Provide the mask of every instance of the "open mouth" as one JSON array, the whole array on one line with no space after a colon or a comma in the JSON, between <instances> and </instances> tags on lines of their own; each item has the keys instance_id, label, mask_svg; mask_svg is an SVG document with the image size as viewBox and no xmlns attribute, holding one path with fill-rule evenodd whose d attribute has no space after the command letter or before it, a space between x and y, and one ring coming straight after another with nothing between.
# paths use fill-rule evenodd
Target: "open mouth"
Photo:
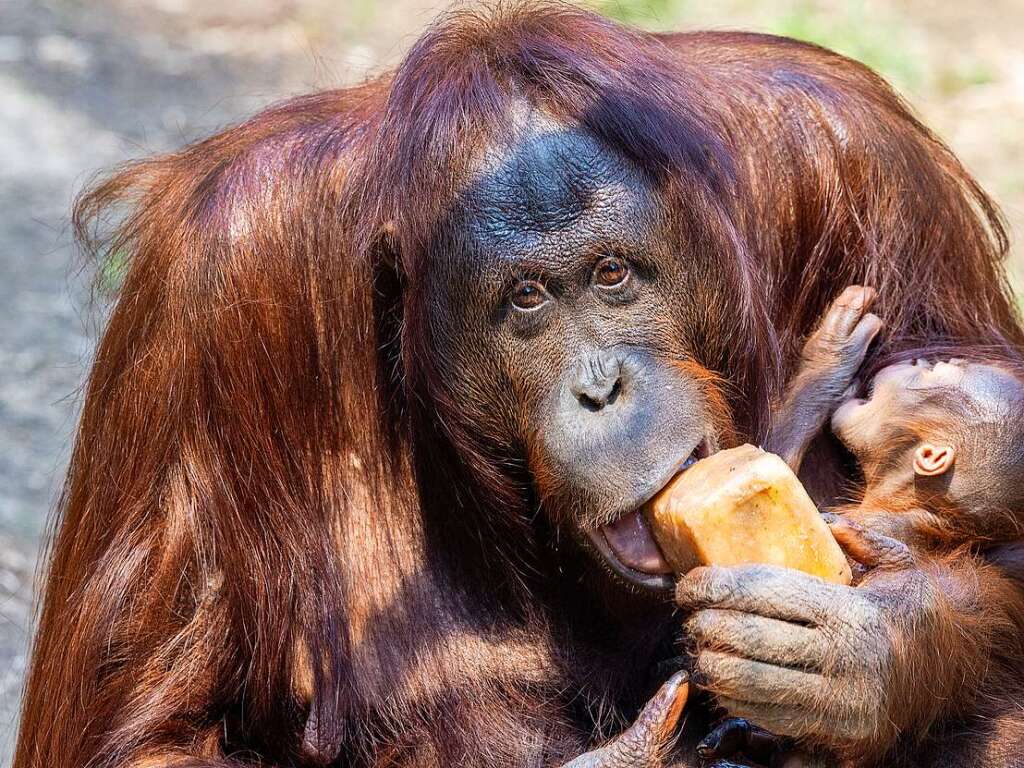
<instances>
[{"instance_id":1,"label":"open mouth","mask_svg":"<svg viewBox=\"0 0 1024 768\"><path fill-rule=\"evenodd\" d=\"M709 442L705 439L700 442L688 456L654 487L648 496L633 510L614 521L588 533L592 542L616 573L631 582L654 589L671 589L674 583L673 572L657 544L643 510L649 500L655 496L676 476L710 453Z\"/></svg>"}]
</instances>

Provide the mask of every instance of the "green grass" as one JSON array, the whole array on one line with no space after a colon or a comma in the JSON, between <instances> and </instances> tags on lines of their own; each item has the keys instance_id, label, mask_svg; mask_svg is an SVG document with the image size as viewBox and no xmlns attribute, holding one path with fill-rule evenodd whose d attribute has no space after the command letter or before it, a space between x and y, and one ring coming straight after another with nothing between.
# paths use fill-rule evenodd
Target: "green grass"
<instances>
[{"instance_id":1,"label":"green grass","mask_svg":"<svg viewBox=\"0 0 1024 768\"><path fill-rule=\"evenodd\" d=\"M771 32L824 46L861 62L882 74L899 87L918 88L922 81L922 73L915 55L913 41L907 39L907 29L898 19L882 18L867 11L863 2L850 0L837 9L825 9L812 2L801 2L788 9L769 25Z\"/></svg>"},{"instance_id":2,"label":"green grass","mask_svg":"<svg viewBox=\"0 0 1024 768\"><path fill-rule=\"evenodd\" d=\"M346 37L350 36L354 39L359 39L371 25L377 13L377 0L343 0L342 6L343 20L342 30ZM312 33L315 39L321 36L323 30L317 29L322 21L315 14L304 20L303 27L306 28L307 34Z\"/></svg>"},{"instance_id":3,"label":"green grass","mask_svg":"<svg viewBox=\"0 0 1024 768\"><path fill-rule=\"evenodd\" d=\"M97 276L97 286L102 295L111 296L116 294L120 288L126 275L129 261L127 253L122 249L106 254L100 264Z\"/></svg>"},{"instance_id":4,"label":"green grass","mask_svg":"<svg viewBox=\"0 0 1024 768\"><path fill-rule=\"evenodd\" d=\"M689 0L593 0L592 5L602 13L624 22L652 28L711 26L755 29L819 44L865 63L902 87L911 88L920 85L922 74L912 39L908 39L907 25L903 20L869 10L861 0L826 3L817 0L776 0L772 3L761 0L722 0L713 6L694 4ZM967 73L961 77L985 76L982 73Z\"/></svg>"},{"instance_id":5,"label":"green grass","mask_svg":"<svg viewBox=\"0 0 1024 768\"><path fill-rule=\"evenodd\" d=\"M681 8L682 0L597 0L592 6L608 17L616 19L625 23L643 26L662 26L664 22L679 15Z\"/></svg>"}]
</instances>

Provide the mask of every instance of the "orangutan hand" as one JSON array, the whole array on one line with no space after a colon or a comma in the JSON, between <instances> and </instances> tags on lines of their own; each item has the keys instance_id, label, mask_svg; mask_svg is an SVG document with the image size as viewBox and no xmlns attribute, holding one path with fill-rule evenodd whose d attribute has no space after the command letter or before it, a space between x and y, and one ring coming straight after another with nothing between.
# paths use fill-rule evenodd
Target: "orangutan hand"
<instances>
[{"instance_id":1,"label":"orangutan hand","mask_svg":"<svg viewBox=\"0 0 1024 768\"><path fill-rule=\"evenodd\" d=\"M793 747L789 740L766 731L741 718L728 717L721 721L697 744L697 752L708 768L737 768L753 766L766 766L770 768L835 768L837 763L833 756L824 753L810 754Z\"/></svg>"},{"instance_id":2,"label":"orangutan hand","mask_svg":"<svg viewBox=\"0 0 1024 768\"><path fill-rule=\"evenodd\" d=\"M688 675L681 671L671 677L646 705L632 726L611 742L596 750L586 753L566 764L561 768L661 768L674 740L676 727L688 696Z\"/></svg>"},{"instance_id":3,"label":"orangutan hand","mask_svg":"<svg viewBox=\"0 0 1024 768\"><path fill-rule=\"evenodd\" d=\"M677 604L691 612L685 632L695 646L694 681L711 691L730 716L743 718L775 735L796 738L810 744L868 754L890 744L895 737L891 695L900 671L898 617L905 612L908 596L916 611L929 612L928 602L934 598L925 574L915 569L908 549L899 542L837 522L832 526L838 540L860 561L874 568L893 572L894 578L877 590L871 583L855 587L832 584L798 571L765 565L727 567L711 566L694 569L677 583Z\"/></svg>"},{"instance_id":4,"label":"orangutan hand","mask_svg":"<svg viewBox=\"0 0 1024 768\"><path fill-rule=\"evenodd\" d=\"M848 287L836 298L804 345L799 366L788 386L783 400L774 410L772 426L764 445L765 449L782 457L797 472L806 450L822 429L834 410L854 387L854 379L874 339L882 327L881 318L868 312L876 296L874 289L857 285Z\"/></svg>"}]
</instances>

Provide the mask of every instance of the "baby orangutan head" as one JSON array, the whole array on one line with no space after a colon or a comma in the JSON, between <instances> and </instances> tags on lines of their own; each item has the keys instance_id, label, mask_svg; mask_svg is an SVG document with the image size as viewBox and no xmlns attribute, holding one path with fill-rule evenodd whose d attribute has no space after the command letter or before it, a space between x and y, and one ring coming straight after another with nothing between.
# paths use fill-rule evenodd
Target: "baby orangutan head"
<instances>
[{"instance_id":1,"label":"baby orangutan head","mask_svg":"<svg viewBox=\"0 0 1024 768\"><path fill-rule=\"evenodd\" d=\"M832 417L832 430L861 463L867 485L867 493L957 511L985 509L1020 509L1024 496L1020 480L1024 448L1024 380L1002 364L972 362L956 359L934 363L920 359L885 367L871 380L866 398L852 398L841 404Z\"/></svg>"}]
</instances>

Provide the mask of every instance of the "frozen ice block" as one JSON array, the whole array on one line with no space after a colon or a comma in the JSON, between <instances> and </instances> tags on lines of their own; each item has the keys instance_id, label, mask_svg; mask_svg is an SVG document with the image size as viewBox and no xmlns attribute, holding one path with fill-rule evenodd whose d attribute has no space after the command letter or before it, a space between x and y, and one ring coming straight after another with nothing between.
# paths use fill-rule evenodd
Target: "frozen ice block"
<instances>
[{"instance_id":1,"label":"frozen ice block","mask_svg":"<svg viewBox=\"0 0 1024 768\"><path fill-rule=\"evenodd\" d=\"M772 564L803 571L831 582L850 584L851 572L845 556L797 477L781 458L751 445L744 445L716 453L698 462L674 478L647 506L645 511L659 546L668 561L679 574L704 564L732 565L756 563Z\"/></svg>"}]
</instances>

